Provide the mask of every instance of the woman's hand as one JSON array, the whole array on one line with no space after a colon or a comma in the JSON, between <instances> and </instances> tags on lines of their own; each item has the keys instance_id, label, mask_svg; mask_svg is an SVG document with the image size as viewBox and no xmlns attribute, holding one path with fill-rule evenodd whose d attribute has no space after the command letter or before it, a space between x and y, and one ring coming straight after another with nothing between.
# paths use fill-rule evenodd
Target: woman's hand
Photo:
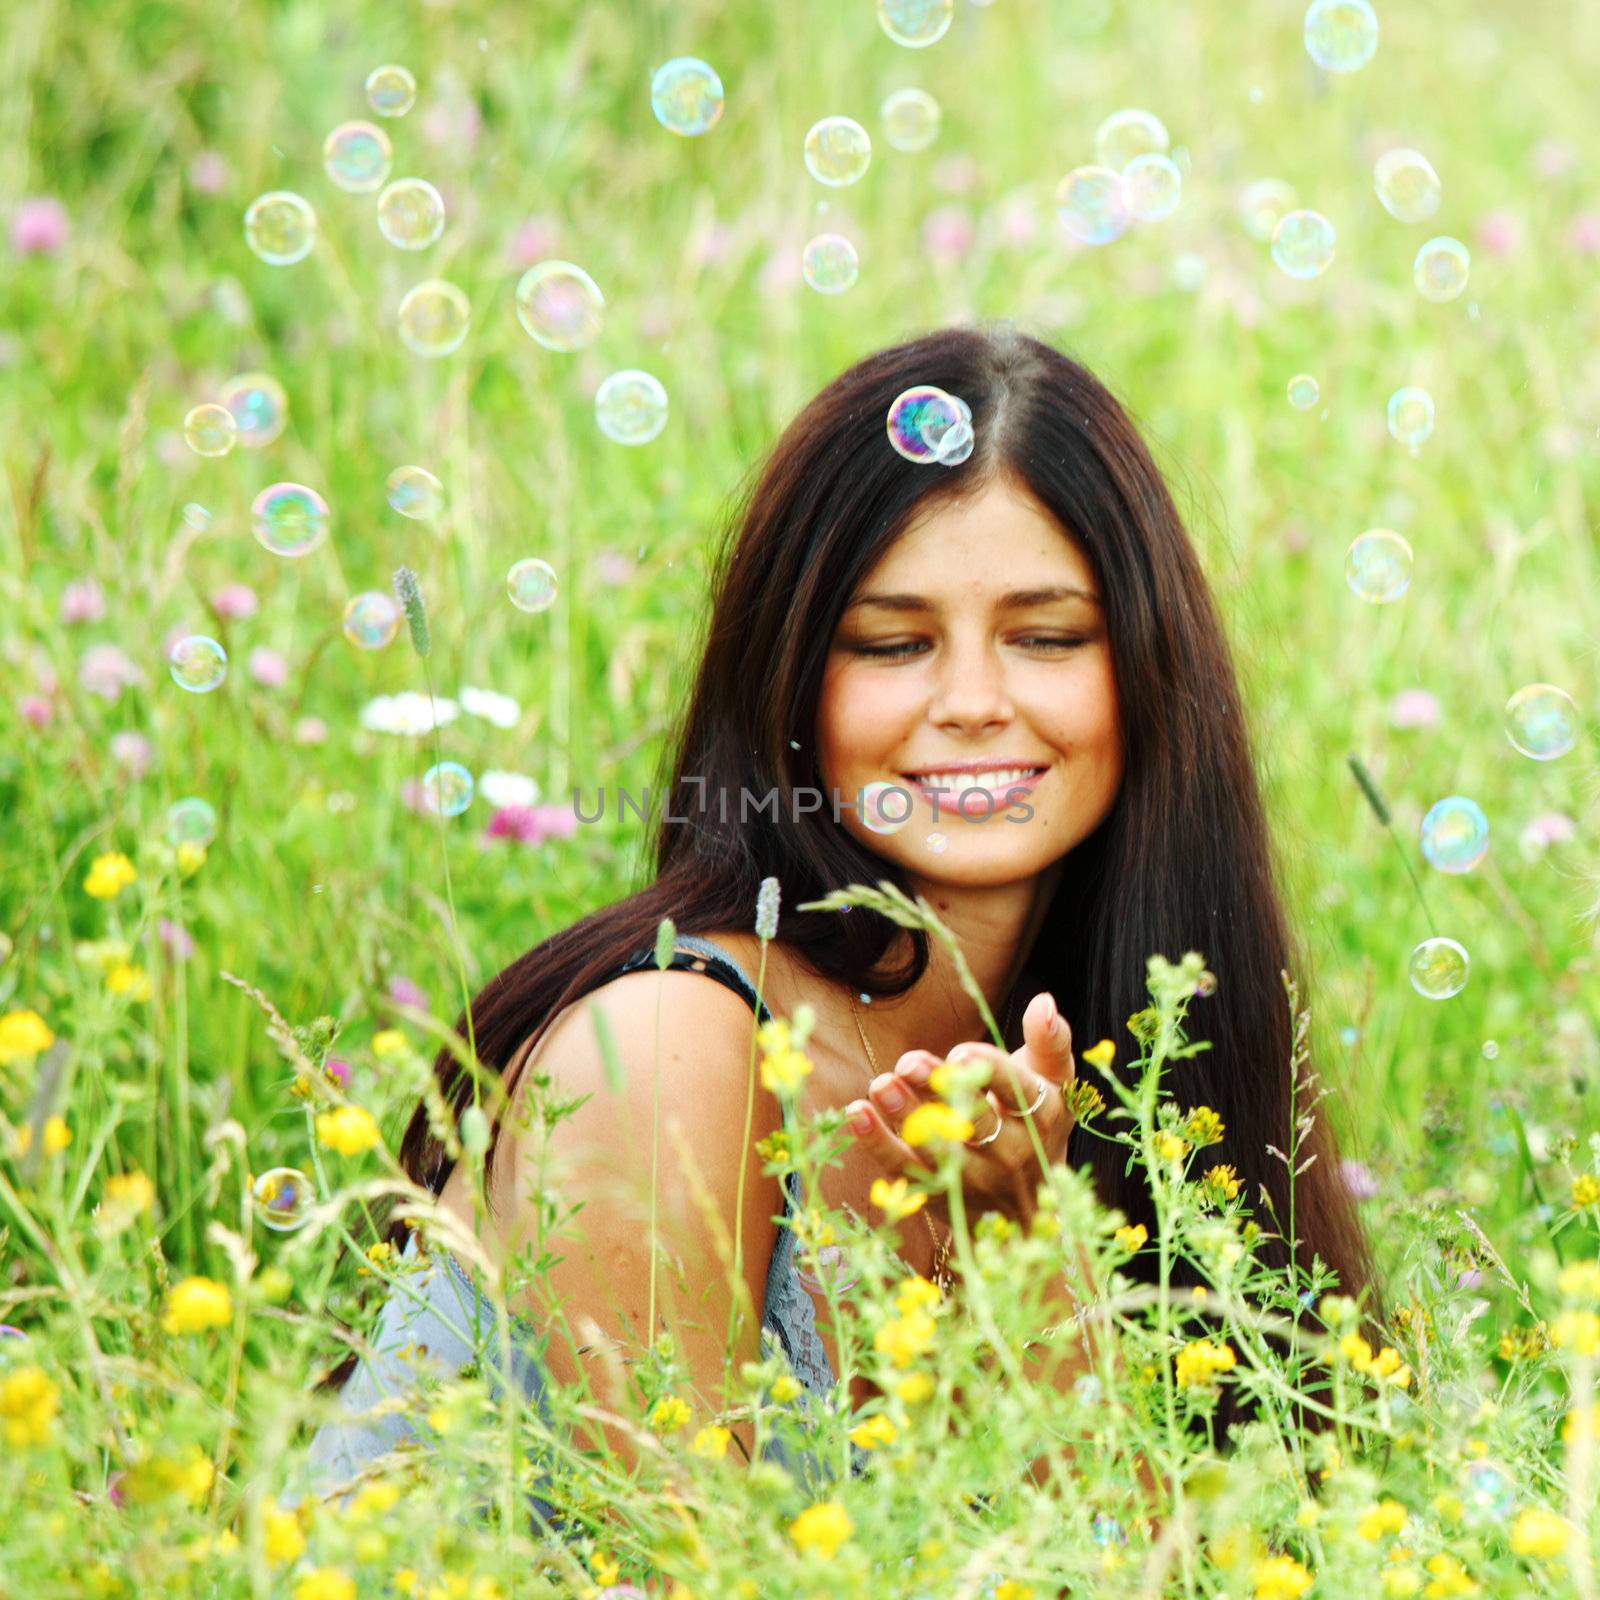
<instances>
[{"instance_id":1,"label":"woman's hand","mask_svg":"<svg viewBox=\"0 0 1600 1600\"><path fill-rule=\"evenodd\" d=\"M1036 1189L1043 1176L1022 1112L1038 1103L1031 1116L1049 1163L1064 1159L1074 1119L1066 1101L1076 1078L1070 1028L1048 994L1039 994L1029 1005L1023 1016L1024 1045L1012 1054L982 1041L959 1044L946 1059L991 1061L994 1069L977 1113L962 1172L964 1198L970 1221L992 1209L1027 1227L1036 1208ZM869 1086L870 1101L854 1100L845 1108L859 1145L873 1155L891 1180L918 1168L930 1171L937 1165L928 1148L908 1145L900 1135L906 1119L917 1107L940 1098L927 1085L941 1058L927 1051L910 1051L899 1058L893 1072L878 1075ZM948 1224L947 1208L941 1195L930 1195L929 1204ZM862 1115L870 1120L864 1132L856 1126Z\"/></svg>"}]
</instances>

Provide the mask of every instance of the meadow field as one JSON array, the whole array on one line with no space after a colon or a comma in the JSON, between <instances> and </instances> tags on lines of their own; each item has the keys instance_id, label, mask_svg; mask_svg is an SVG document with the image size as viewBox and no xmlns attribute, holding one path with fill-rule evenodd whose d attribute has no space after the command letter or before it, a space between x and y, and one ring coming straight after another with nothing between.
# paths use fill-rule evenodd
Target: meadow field
<instances>
[{"instance_id":1,"label":"meadow field","mask_svg":"<svg viewBox=\"0 0 1600 1600\"><path fill-rule=\"evenodd\" d=\"M908 45L886 26L872 0L8 0L0 20L0 1596L1433 1597L1600 1592L1600 11L1532 0L1379 0L1377 50L1352 71L1312 59L1300 0L955 0L946 32ZM943 325L1006 319L1088 364L1125 403L1168 476L1223 608L1305 969L1308 1060L1394 1297L1378 1352L1347 1331L1336 1294L1304 1304L1291 1360L1256 1351L1277 1419L1250 1425L1227 1454L1185 1420L1239 1379L1183 1329L1187 1295L1127 1296L1127 1361L1069 1394L1032 1398L1017 1369L992 1361L1030 1331L1024 1286L1056 1233L977 1228L965 1247L981 1314L940 1313L917 1360L941 1379L926 1403L900 1402L864 1432L843 1416L821 1436L843 1461L848 1429L873 1470L822 1490L727 1452L717 1398L688 1392L667 1348L616 1397L655 1444L638 1474L558 1451L567 1503L590 1529L567 1542L537 1539L517 1512L541 1434L471 1370L431 1401L437 1457L315 1506L292 1491L316 1383L369 1321L393 1272L374 1215L397 1193L392 1150L464 999L529 945L640 884L645 829L575 820L572 790L650 784L701 642L708 559L750 474L792 415L825 381L897 338ZM1236 1310L1250 1195L1226 1196L1168 1165L1193 991L1181 950L1157 952L1129 1154L1147 1164L1171 1238L1217 1269L1214 1302ZM834 1306L866 1369L921 1315L881 1237L833 1217L863 1289ZM1057 203L1068 173L1159 156L1149 212L1086 238L1104 216ZM582 334L540 342L518 311L541 261L580 266L604 297ZM703 132L674 131L655 113L651 80L677 58L716 69L723 105ZM1047 1188L1060 1227L1112 1271L1130 1241L1077 1173ZM824 184L807 168L807 131L826 116L859 122L871 161L856 182ZM352 121L348 159L434 187L382 229L371 172L329 174L329 132ZM612 373L660 382L665 424L640 444L596 396ZM1288 1411L1307 1380L1329 1372L1335 1427L1312 1438ZM1016 1464L1057 1437L1088 1443L1073 1472L1030 1483ZM854 282L803 266L809 241L837 234L855 247ZM369 104L368 75L391 63L415 77L415 104ZM939 1L889 0L889 24L943 28ZM392 596L401 567L415 574L427 653ZM1163 1504L1140 1498L1141 1453L1169 1487ZM252 231L246 210L263 194L293 205ZM1382 158L1421 152L1387 189Z\"/></svg>"}]
</instances>

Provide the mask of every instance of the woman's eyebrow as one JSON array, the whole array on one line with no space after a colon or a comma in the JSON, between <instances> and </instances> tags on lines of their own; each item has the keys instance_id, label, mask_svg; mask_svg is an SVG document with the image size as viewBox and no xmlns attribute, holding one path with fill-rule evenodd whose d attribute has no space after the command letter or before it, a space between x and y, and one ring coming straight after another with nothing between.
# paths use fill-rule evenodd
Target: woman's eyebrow
<instances>
[{"instance_id":1,"label":"woman's eyebrow","mask_svg":"<svg viewBox=\"0 0 1600 1600\"><path fill-rule=\"evenodd\" d=\"M1011 609L1041 605L1064 600L1081 599L1097 606L1101 604L1098 596L1086 590L1071 586L1052 586L1010 592L999 597L997 604L998 609ZM910 593L868 594L857 597L846 607L846 611L868 606L886 610L925 613L937 609L926 597Z\"/></svg>"}]
</instances>

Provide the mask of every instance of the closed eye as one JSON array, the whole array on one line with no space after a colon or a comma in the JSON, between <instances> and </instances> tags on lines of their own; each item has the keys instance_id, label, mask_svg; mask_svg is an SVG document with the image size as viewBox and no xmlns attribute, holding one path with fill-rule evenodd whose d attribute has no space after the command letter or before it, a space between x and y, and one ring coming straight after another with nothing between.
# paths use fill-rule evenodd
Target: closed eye
<instances>
[{"instance_id":1,"label":"closed eye","mask_svg":"<svg viewBox=\"0 0 1600 1600\"><path fill-rule=\"evenodd\" d=\"M926 641L910 641L899 644L882 646L859 645L854 647L854 652L859 655L884 658L903 658L923 647ZM1020 642L1033 649L1048 650L1071 649L1090 642L1083 638L1065 638L1038 636L1029 636Z\"/></svg>"}]
</instances>

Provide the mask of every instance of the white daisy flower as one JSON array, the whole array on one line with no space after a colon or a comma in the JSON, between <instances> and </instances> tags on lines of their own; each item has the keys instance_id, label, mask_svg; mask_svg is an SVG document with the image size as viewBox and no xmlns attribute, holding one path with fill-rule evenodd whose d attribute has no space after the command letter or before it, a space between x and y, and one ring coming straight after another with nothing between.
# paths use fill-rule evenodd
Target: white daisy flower
<instances>
[{"instance_id":1,"label":"white daisy flower","mask_svg":"<svg viewBox=\"0 0 1600 1600\"><path fill-rule=\"evenodd\" d=\"M477 791L488 804L495 807L510 806L533 806L539 802L541 791L539 783L531 776L510 771L486 770L480 775Z\"/></svg>"},{"instance_id":2,"label":"white daisy flower","mask_svg":"<svg viewBox=\"0 0 1600 1600\"><path fill-rule=\"evenodd\" d=\"M520 708L514 699L490 690L463 686L458 694L462 708L471 715L488 720L503 730L514 727L520 715Z\"/></svg>"},{"instance_id":3,"label":"white daisy flower","mask_svg":"<svg viewBox=\"0 0 1600 1600\"><path fill-rule=\"evenodd\" d=\"M398 694L377 696L360 710L359 719L362 726L370 730L401 735L424 733L453 721L459 714L459 706L449 698L433 697L414 691L404 691Z\"/></svg>"}]
</instances>

